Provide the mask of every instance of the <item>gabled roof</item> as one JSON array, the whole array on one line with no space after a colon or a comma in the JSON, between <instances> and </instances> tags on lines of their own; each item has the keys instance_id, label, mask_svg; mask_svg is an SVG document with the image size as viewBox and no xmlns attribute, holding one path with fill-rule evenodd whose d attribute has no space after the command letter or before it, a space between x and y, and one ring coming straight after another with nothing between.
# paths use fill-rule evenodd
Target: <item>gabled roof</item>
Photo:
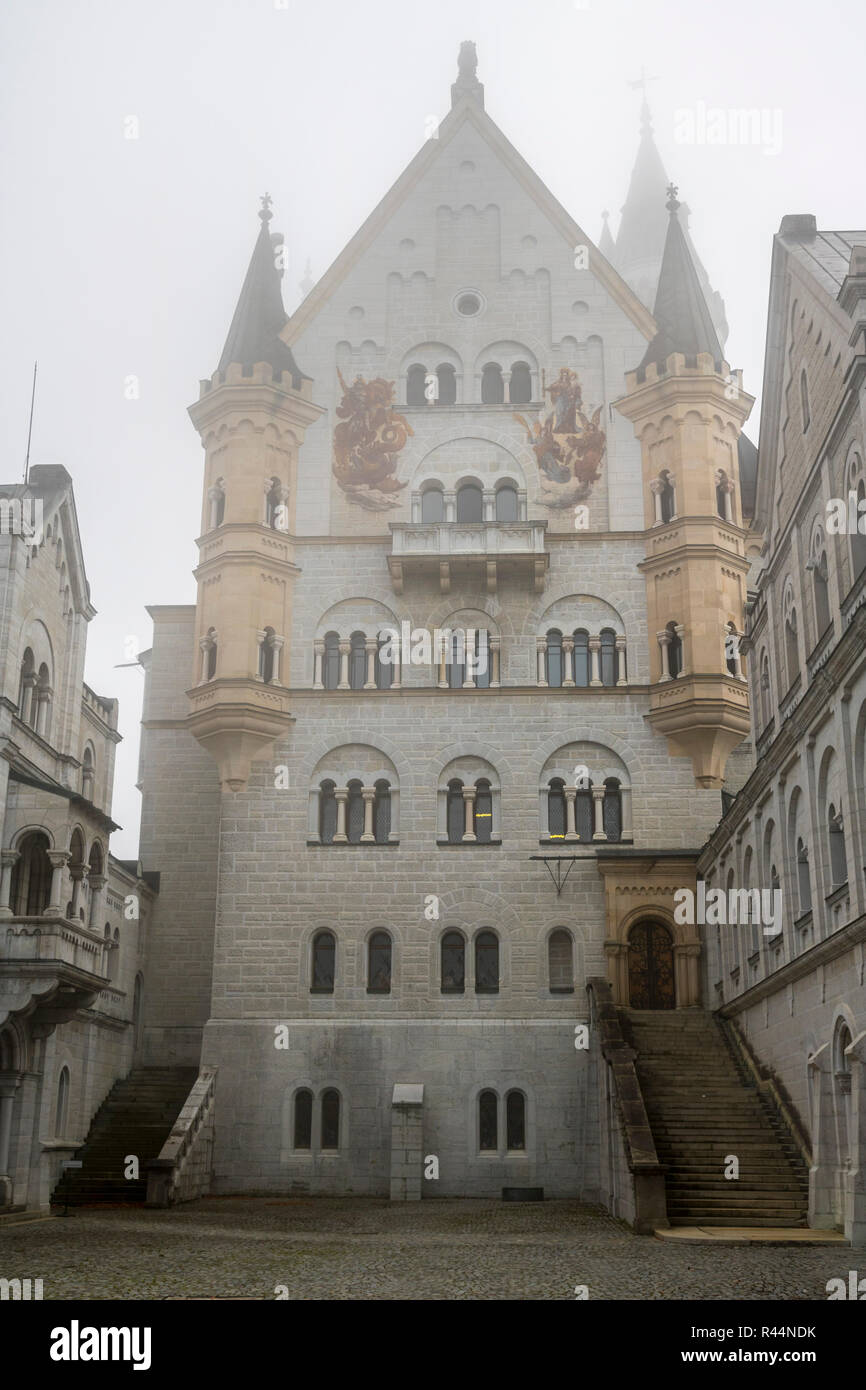
<instances>
[{"instance_id":1,"label":"gabled roof","mask_svg":"<svg viewBox=\"0 0 866 1390\"><path fill-rule=\"evenodd\" d=\"M716 363L722 364L723 354L703 290L677 214L680 206L676 198L676 190L671 186L667 207L670 214L654 310L658 330L638 368L639 373L650 364L662 364L673 351L692 359L702 353L710 353Z\"/></svg>"},{"instance_id":2,"label":"gabled roof","mask_svg":"<svg viewBox=\"0 0 866 1390\"><path fill-rule=\"evenodd\" d=\"M297 366L291 350L278 334L289 320L283 305L279 271L276 264L275 250L283 238L269 234L268 225L271 218L270 201L266 194L260 212L261 226L218 367L219 373L224 373L229 364L238 363L250 370L258 362L267 362L277 372L288 371L291 375L294 390L300 390L304 375Z\"/></svg>"},{"instance_id":3,"label":"gabled roof","mask_svg":"<svg viewBox=\"0 0 866 1390\"><path fill-rule=\"evenodd\" d=\"M86 576L80 532L76 511L72 478L62 465L35 464L30 467L27 484L0 484L0 496L23 499L28 496L41 499L43 531L50 522L55 526L62 520L65 536L65 556L70 587L76 606L88 621L97 613L90 599L90 586Z\"/></svg>"},{"instance_id":4,"label":"gabled roof","mask_svg":"<svg viewBox=\"0 0 866 1390\"><path fill-rule=\"evenodd\" d=\"M374 240L457 133L468 123L473 126L571 246L584 245L589 248L589 267L613 299L648 340L656 329L649 312L581 227L564 208L483 109L476 94L455 85L452 94L455 105L439 126L437 135L426 142L295 312L279 336L286 344L295 342L350 271L359 257Z\"/></svg>"}]
</instances>

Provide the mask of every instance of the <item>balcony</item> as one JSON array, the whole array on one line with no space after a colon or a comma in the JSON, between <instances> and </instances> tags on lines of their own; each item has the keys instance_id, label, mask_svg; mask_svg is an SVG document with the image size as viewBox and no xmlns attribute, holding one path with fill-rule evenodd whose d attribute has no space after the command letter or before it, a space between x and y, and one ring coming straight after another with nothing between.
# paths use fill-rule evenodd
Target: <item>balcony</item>
<instances>
[{"instance_id":1,"label":"balcony","mask_svg":"<svg viewBox=\"0 0 866 1390\"><path fill-rule=\"evenodd\" d=\"M104 939L79 922L56 916L40 915L0 919L0 998L11 1013L25 1013L38 1023L53 1026L70 1020L79 1009L90 1007L109 982L103 971Z\"/></svg>"},{"instance_id":2,"label":"balcony","mask_svg":"<svg viewBox=\"0 0 866 1390\"><path fill-rule=\"evenodd\" d=\"M391 523L392 547L388 562L395 593L403 593L406 574L429 580L437 575L441 593L450 593L452 575L471 584L483 581L487 593L496 593L501 574L517 575L523 582L531 582L535 593L543 592L550 558L545 545L547 521L481 522Z\"/></svg>"}]
</instances>

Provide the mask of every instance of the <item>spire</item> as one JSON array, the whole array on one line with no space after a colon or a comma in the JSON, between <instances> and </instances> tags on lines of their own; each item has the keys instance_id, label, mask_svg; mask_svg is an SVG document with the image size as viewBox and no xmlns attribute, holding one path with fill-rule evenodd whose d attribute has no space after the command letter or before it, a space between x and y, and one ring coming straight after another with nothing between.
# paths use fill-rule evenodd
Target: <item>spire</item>
<instances>
[{"instance_id":1,"label":"spire","mask_svg":"<svg viewBox=\"0 0 866 1390\"><path fill-rule=\"evenodd\" d=\"M484 88L477 78L477 55L474 41L462 41L458 57L458 78L451 88L452 108L463 98L468 96L484 109Z\"/></svg>"},{"instance_id":2,"label":"spire","mask_svg":"<svg viewBox=\"0 0 866 1390\"><path fill-rule=\"evenodd\" d=\"M615 253L615 243L608 224L609 211L605 209L602 213L603 225L598 244L599 250L609 262L614 263Z\"/></svg>"},{"instance_id":3,"label":"spire","mask_svg":"<svg viewBox=\"0 0 866 1390\"><path fill-rule=\"evenodd\" d=\"M272 217L270 195L266 193L261 200L262 206L258 214L261 226L217 371L222 375L230 363L239 363L249 370L258 362L266 362L277 372L287 371L292 375L292 387L298 391L305 376L298 367L290 348L280 339L279 333L288 320L283 304L280 284L282 273L276 262L276 249L282 245L282 235L269 233L268 225Z\"/></svg>"},{"instance_id":4,"label":"spire","mask_svg":"<svg viewBox=\"0 0 866 1390\"><path fill-rule=\"evenodd\" d=\"M668 188L667 208L669 215L664 251L653 313L659 329L650 344L638 370L642 372L650 363L661 364L675 351L691 359L702 353L709 353L715 362L722 363L723 354L712 318L678 214L680 206L677 196L678 189L672 183Z\"/></svg>"}]
</instances>

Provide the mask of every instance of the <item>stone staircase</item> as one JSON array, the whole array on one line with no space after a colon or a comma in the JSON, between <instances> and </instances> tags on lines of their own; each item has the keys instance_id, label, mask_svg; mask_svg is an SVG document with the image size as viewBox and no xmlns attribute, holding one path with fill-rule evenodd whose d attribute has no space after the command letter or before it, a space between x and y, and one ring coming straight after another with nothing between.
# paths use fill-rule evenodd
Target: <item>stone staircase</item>
<instances>
[{"instance_id":1,"label":"stone staircase","mask_svg":"<svg viewBox=\"0 0 866 1390\"><path fill-rule=\"evenodd\" d=\"M695 1225L762 1227L807 1227L808 1174L800 1152L782 1119L760 1095L736 1057L718 1021L703 1010L641 1011L622 1009L623 1034L637 1052L635 1064L660 1163L665 1166L668 1219L672 1226ZM726 1156L735 1155L739 1161L739 1179L725 1179Z\"/></svg>"},{"instance_id":2,"label":"stone staircase","mask_svg":"<svg viewBox=\"0 0 866 1390\"><path fill-rule=\"evenodd\" d=\"M83 1162L83 1168L64 1172L52 1196L53 1205L145 1201L147 1188L147 1163L158 1155L198 1076L195 1068L135 1068L124 1080L116 1082L94 1117L87 1139L75 1157ZM139 1179L124 1178L125 1158L134 1154L139 1161Z\"/></svg>"}]
</instances>

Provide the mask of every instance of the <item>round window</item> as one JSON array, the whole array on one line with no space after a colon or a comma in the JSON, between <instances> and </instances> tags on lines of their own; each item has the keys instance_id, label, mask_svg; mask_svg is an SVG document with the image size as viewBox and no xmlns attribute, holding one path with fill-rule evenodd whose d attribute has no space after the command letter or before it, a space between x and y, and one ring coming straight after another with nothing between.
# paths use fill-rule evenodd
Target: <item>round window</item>
<instances>
[{"instance_id":1,"label":"round window","mask_svg":"<svg viewBox=\"0 0 866 1390\"><path fill-rule=\"evenodd\" d=\"M455 305L457 311L460 315L468 317L477 315L482 310L482 300L479 294L472 292L464 292L459 295L456 300Z\"/></svg>"}]
</instances>

